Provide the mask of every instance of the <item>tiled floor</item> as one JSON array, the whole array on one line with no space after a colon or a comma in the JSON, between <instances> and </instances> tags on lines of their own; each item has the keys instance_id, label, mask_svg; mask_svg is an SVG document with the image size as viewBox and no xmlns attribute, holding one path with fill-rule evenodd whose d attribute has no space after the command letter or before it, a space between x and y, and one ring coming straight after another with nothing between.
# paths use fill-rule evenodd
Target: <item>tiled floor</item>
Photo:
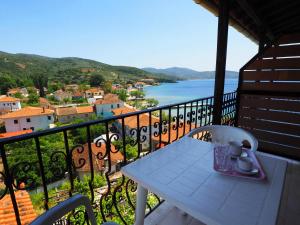
<instances>
[{"instance_id":1,"label":"tiled floor","mask_svg":"<svg viewBox=\"0 0 300 225\"><path fill-rule=\"evenodd\" d=\"M285 185L278 217L277 225L300 225L300 215L300 162L290 161L287 169ZM165 202L160 206L145 219L145 225L204 225L204 224L166 202Z\"/></svg>"},{"instance_id":2,"label":"tiled floor","mask_svg":"<svg viewBox=\"0 0 300 225\"><path fill-rule=\"evenodd\" d=\"M145 219L145 225L205 225L182 211L166 202L164 202L153 212Z\"/></svg>"}]
</instances>

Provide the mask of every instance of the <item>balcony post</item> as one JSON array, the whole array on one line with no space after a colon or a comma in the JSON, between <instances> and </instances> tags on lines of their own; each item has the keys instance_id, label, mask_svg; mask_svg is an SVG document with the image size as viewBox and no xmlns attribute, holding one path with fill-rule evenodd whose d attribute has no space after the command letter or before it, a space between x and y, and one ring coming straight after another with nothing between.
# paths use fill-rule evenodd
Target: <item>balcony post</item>
<instances>
[{"instance_id":1,"label":"balcony post","mask_svg":"<svg viewBox=\"0 0 300 225\"><path fill-rule=\"evenodd\" d=\"M217 46L216 63L215 81L214 96L213 121L213 124L221 124L222 110L223 97L224 91L224 86L226 66L227 43L228 37L228 28L229 14L229 10L230 0L223 0L218 2L220 3L219 7L218 28Z\"/></svg>"}]
</instances>

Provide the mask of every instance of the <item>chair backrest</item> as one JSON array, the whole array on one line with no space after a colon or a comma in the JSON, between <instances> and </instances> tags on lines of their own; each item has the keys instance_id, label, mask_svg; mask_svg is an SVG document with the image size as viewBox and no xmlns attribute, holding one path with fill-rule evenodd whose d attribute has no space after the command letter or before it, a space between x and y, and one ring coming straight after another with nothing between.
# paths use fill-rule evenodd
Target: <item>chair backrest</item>
<instances>
[{"instance_id":1,"label":"chair backrest","mask_svg":"<svg viewBox=\"0 0 300 225\"><path fill-rule=\"evenodd\" d=\"M234 141L242 143L246 141L250 144L251 148L249 148L253 151L256 151L258 147L258 142L256 138L250 133L247 131L240 128L236 127L217 125L213 125L209 126L205 126L197 128L193 130L185 136L190 137L192 137L197 134L202 133L209 133L211 136L211 141L214 143L228 144L229 142Z\"/></svg>"},{"instance_id":2,"label":"chair backrest","mask_svg":"<svg viewBox=\"0 0 300 225\"><path fill-rule=\"evenodd\" d=\"M35 219L30 225L52 225L57 221L64 217L67 214L73 210L80 206L85 206L86 211L91 225L97 225L95 216L93 212L92 207L88 198L79 194L78 194L60 203L54 207L50 209Z\"/></svg>"}]
</instances>

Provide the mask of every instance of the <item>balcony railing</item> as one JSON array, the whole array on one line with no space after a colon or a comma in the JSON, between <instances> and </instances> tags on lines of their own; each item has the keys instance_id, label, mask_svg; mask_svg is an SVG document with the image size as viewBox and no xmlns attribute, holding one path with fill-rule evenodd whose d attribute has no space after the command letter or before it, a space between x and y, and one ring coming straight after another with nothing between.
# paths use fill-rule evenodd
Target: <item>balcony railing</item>
<instances>
[{"instance_id":1,"label":"balcony railing","mask_svg":"<svg viewBox=\"0 0 300 225\"><path fill-rule=\"evenodd\" d=\"M30 194L35 211L39 214L76 193L81 193L89 196L99 223L112 220L124 224L133 224L134 216L136 184L131 180L126 178L119 172L121 167L180 138L194 128L212 124L213 96L176 104L168 105L93 121L50 129L10 138L0 140L1 156L3 168L0 174L1 178L0 189L0 199L10 197L18 225L25 224L26 212L18 201L18 191L27 190ZM223 103L222 124L234 125L236 105L236 92L224 94ZM84 224L86 219L85 212L79 209L57 223L66 224L73 221L81 221L77 224ZM152 193L148 194L147 215L151 213L163 200Z\"/></svg>"}]
</instances>

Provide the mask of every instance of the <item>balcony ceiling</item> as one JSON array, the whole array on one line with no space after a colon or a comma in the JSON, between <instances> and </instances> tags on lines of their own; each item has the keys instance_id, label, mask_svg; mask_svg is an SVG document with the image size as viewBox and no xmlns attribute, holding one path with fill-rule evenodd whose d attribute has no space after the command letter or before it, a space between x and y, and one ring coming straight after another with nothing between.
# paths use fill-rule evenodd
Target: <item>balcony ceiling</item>
<instances>
[{"instance_id":1,"label":"balcony ceiling","mask_svg":"<svg viewBox=\"0 0 300 225\"><path fill-rule=\"evenodd\" d=\"M230 19L228 23L256 43L261 39L267 40L265 42L273 41L282 35L286 34L299 33L300 31L300 1L296 0L232 0L232 3L230 11ZM198 4L207 9L215 15L218 16L218 9L220 0L193 0Z\"/></svg>"}]
</instances>

